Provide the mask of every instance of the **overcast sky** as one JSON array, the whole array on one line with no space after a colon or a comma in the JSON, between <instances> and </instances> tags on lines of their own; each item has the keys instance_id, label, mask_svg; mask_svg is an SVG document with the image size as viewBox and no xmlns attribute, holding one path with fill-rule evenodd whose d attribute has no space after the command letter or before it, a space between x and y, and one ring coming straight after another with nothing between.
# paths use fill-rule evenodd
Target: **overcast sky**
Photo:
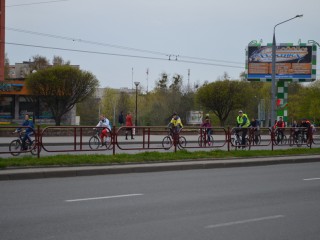
<instances>
[{"instance_id":1,"label":"overcast sky","mask_svg":"<svg viewBox=\"0 0 320 240\"><path fill-rule=\"evenodd\" d=\"M319 22L320 0L271 0L267 1L247 0L193 0L67 0L63 1L37 0L6 0L6 50L11 64L27 61L37 54L44 56L51 60L54 55L60 56L83 69L91 72L98 78L101 87L110 87L117 88L126 87L131 88L134 81L139 81L144 89L153 89L155 81L159 79L161 73L165 72L171 76L177 73L183 76L184 84L188 84L188 69L190 69L190 86L197 82L214 81L227 72L232 79L238 79L240 72L244 71L245 49L249 42L253 40L262 40L264 44L272 42L273 27L278 23L293 17L298 14L304 14L303 18L298 18L276 27L276 37L277 43L298 43L299 39L304 43L311 39L320 43L320 31ZM20 44L47 47L43 48L15 45L11 44ZM85 52L60 50L65 49L80 50ZM318 63L318 78L320 72ZM148 79L146 72L149 68Z\"/></svg>"}]
</instances>

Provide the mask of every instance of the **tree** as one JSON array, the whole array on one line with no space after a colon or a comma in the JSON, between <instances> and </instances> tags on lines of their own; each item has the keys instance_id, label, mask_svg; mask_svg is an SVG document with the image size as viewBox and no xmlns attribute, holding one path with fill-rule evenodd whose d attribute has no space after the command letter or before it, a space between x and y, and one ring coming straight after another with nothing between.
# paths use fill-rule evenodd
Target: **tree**
<instances>
[{"instance_id":1,"label":"tree","mask_svg":"<svg viewBox=\"0 0 320 240\"><path fill-rule=\"evenodd\" d=\"M160 75L160 79L156 82L156 90L166 91L169 88L167 87L168 81L168 74L164 72Z\"/></svg>"},{"instance_id":2,"label":"tree","mask_svg":"<svg viewBox=\"0 0 320 240\"><path fill-rule=\"evenodd\" d=\"M99 99L98 99L93 96L90 96L80 103L79 102L76 106L76 110L77 116L80 116L80 121L81 125L95 125L98 123L99 115L99 106L100 102Z\"/></svg>"},{"instance_id":3,"label":"tree","mask_svg":"<svg viewBox=\"0 0 320 240\"><path fill-rule=\"evenodd\" d=\"M38 55L34 55L36 56L33 56L33 61L31 65L31 71L36 70L36 71L47 68L50 64L50 62L46 57Z\"/></svg>"},{"instance_id":4,"label":"tree","mask_svg":"<svg viewBox=\"0 0 320 240\"><path fill-rule=\"evenodd\" d=\"M54 56L52 62L52 63L54 66L61 65L59 66L64 65L70 65L70 61L67 61L65 62L62 57L58 56Z\"/></svg>"},{"instance_id":5,"label":"tree","mask_svg":"<svg viewBox=\"0 0 320 240\"><path fill-rule=\"evenodd\" d=\"M43 69L29 75L26 80L26 84L27 88L34 97L39 97L39 99L45 103L52 113L57 126L61 125L61 120L62 116L73 108L75 104L80 102L92 95L99 84L95 76L89 72L80 70L80 69L65 65L67 66L56 66L49 68Z\"/></svg>"},{"instance_id":6,"label":"tree","mask_svg":"<svg viewBox=\"0 0 320 240\"><path fill-rule=\"evenodd\" d=\"M249 102L247 94L249 87L249 83L236 81L223 80L225 81L218 81L207 84L205 84L201 87L199 89L196 95L198 102L204 107L208 110L213 112L218 118L221 126L225 126L225 122L229 115L231 111L241 109L245 109Z\"/></svg>"}]
</instances>

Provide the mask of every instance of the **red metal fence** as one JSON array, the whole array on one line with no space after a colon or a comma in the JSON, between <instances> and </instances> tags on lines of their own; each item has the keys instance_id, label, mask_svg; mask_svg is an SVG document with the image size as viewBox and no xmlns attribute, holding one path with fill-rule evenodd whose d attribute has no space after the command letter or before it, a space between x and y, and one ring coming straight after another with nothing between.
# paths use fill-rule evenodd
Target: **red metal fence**
<instances>
[{"instance_id":1,"label":"red metal fence","mask_svg":"<svg viewBox=\"0 0 320 240\"><path fill-rule=\"evenodd\" d=\"M27 150L22 149L22 142L23 134L20 139L17 133L13 133L17 127L12 127L0 126L0 154L10 154L16 156L23 152L29 152L39 157L45 153L98 152L102 152L112 154L123 152L138 151L167 151L171 149L175 151L183 149L189 150L206 149L210 150L219 149L228 151L235 150L266 149L272 150L281 148L296 147L320 147L320 129L290 128L285 128L276 130L268 128L261 128L257 131L254 129L247 129L246 140L242 141L242 133L246 129L213 127L211 131L200 127L185 127L178 133L171 134L165 126L140 126L129 129L125 127L107 129L106 142L102 142L100 136L102 128L97 128L90 126L52 126L41 129L32 130L32 142L28 143ZM26 130L26 127L21 127L21 130ZM134 134L131 140L131 130Z\"/></svg>"}]
</instances>

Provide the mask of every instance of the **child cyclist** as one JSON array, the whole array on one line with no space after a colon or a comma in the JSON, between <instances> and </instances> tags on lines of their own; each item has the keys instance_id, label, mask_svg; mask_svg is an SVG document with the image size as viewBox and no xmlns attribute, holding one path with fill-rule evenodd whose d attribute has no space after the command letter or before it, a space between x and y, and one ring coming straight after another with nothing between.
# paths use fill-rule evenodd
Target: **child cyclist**
<instances>
[{"instance_id":1,"label":"child cyclist","mask_svg":"<svg viewBox=\"0 0 320 240\"><path fill-rule=\"evenodd\" d=\"M102 147L105 143L104 140L105 136L107 140L108 135L108 131L112 130L111 129L110 127L110 123L108 119L102 115L100 115L100 120L97 125L96 127L98 127L102 128L102 130L100 134L101 141L101 145Z\"/></svg>"}]
</instances>

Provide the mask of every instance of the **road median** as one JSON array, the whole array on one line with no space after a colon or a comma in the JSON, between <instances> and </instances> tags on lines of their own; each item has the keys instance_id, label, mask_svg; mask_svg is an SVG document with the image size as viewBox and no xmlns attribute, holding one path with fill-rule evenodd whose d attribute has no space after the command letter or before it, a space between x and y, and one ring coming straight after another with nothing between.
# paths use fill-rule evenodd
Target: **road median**
<instances>
[{"instance_id":1,"label":"road median","mask_svg":"<svg viewBox=\"0 0 320 240\"><path fill-rule=\"evenodd\" d=\"M114 174L141 173L146 172L175 171L197 169L207 169L218 168L235 167L256 166L276 164L284 164L316 162L320 161L320 154L307 155L303 154L303 155L278 156L264 157L252 157L248 158L243 157L223 158L191 159L177 160L152 162L117 164L80 165L66 166L47 166L16 168L7 168L0 170L0 180L19 180L28 179L51 178L87 176Z\"/></svg>"}]
</instances>

